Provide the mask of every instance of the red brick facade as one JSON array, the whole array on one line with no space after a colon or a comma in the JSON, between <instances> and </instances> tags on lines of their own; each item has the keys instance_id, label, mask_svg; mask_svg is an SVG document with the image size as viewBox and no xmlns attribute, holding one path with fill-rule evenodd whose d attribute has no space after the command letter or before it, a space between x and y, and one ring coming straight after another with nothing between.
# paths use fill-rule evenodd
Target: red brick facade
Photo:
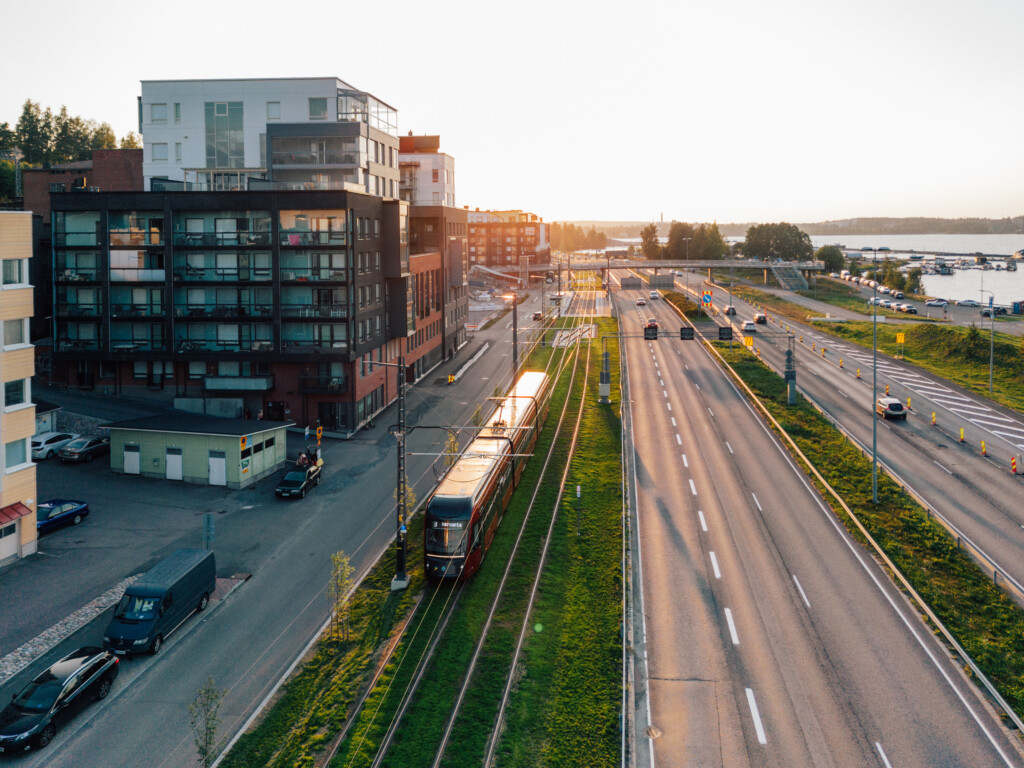
<instances>
[{"instance_id":1,"label":"red brick facade","mask_svg":"<svg viewBox=\"0 0 1024 768\"><path fill-rule=\"evenodd\" d=\"M52 185L59 185L58 191L72 191L79 189L97 188L101 191L141 191L143 183L142 168L143 150L139 149L93 150L92 160L52 166L48 168L23 170L24 209L42 217L43 224L50 225L50 192L56 188Z\"/></svg>"}]
</instances>

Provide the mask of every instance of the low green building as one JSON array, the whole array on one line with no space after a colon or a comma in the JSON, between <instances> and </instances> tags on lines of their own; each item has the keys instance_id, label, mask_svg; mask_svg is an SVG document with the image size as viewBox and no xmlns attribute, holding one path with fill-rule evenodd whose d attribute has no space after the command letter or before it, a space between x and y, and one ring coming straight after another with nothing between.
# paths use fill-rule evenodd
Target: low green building
<instances>
[{"instance_id":1,"label":"low green building","mask_svg":"<svg viewBox=\"0 0 1024 768\"><path fill-rule=\"evenodd\" d=\"M238 490L247 487L264 477L282 469L287 463L286 430L295 422L212 418L207 416L182 413L129 420L108 425L111 437L111 469L116 472L202 484L219 485Z\"/></svg>"}]
</instances>

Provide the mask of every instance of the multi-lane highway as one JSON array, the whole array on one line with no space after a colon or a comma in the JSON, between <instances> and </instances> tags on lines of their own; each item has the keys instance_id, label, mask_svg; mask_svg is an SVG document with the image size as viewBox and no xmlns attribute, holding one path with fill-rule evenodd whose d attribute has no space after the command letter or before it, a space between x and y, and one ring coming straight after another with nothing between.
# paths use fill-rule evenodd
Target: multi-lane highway
<instances>
[{"instance_id":1,"label":"multi-lane highway","mask_svg":"<svg viewBox=\"0 0 1024 768\"><path fill-rule=\"evenodd\" d=\"M863 446L871 449L874 398L883 395L888 384L890 394L913 407L906 421L878 421L878 457L937 514L953 526L971 546L983 554L986 567L995 569L1015 587L1019 599L1024 599L1024 511L1016 501L1024 487L1024 466L1017 475L1012 473L1010 458L1024 454L1024 418L1015 412L905 362L880 353L878 360L878 393L872 394L872 351L841 340L812 327L774 318L767 326L759 324L755 342L764 359L781 371L789 327L800 340L796 348L797 376L799 388ZM735 303L738 314L732 319L736 325L753 316L754 308L741 301ZM983 440L987 455L980 453ZM963 427L964 443L958 438Z\"/></svg>"},{"instance_id":2,"label":"multi-lane highway","mask_svg":"<svg viewBox=\"0 0 1024 768\"><path fill-rule=\"evenodd\" d=\"M653 342L632 338L626 341L637 539L635 570L639 605L634 646L639 674L636 719L638 765L679 766L979 766L1024 765L1011 739L874 561L848 535L700 343L663 338ZM656 301L638 310L632 303L641 293L625 291L617 298L624 331L638 333L649 314L659 318L663 328L680 325L671 308Z\"/></svg>"}]
</instances>

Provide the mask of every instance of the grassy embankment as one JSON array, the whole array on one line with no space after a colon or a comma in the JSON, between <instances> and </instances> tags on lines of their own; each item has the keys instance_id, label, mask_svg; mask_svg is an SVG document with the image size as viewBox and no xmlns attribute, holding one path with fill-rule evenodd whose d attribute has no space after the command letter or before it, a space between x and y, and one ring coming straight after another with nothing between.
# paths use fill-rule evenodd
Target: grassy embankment
<instances>
[{"instance_id":1,"label":"grassy embankment","mask_svg":"<svg viewBox=\"0 0 1024 768\"><path fill-rule=\"evenodd\" d=\"M878 324L877 329L879 351L892 356L902 355L903 359L911 363L1015 410L1024 411L1024 388L1021 383L1024 372L1024 338L996 332L994 340L993 394L988 393L990 343L989 332L977 327L918 323L894 325ZM870 350L872 346L872 322L865 320L814 324L816 329L857 344ZM744 297L763 306L776 315L806 323L809 310L769 294L753 291ZM905 343L899 346L896 341L896 333L904 333Z\"/></svg>"},{"instance_id":2,"label":"grassy embankment","mask_svg":"<svg viewBox=\"0 0 1024 768\"><path fill-rule=\"evenodd\" d=\"M1024 611L956 545L956 541L884 473L879 476L877 507L871 500L871 463L845 437L814 410L801 395L796 406L788 406L785 382L750 354L737 349L729 354L726 344L714 343L739 376L752 389L812 463L867 528L870 533L1018 714L1024 716ZM856 538L863 539L848 517L840 511L838 516Z\"/></svg>"}]
</instances>

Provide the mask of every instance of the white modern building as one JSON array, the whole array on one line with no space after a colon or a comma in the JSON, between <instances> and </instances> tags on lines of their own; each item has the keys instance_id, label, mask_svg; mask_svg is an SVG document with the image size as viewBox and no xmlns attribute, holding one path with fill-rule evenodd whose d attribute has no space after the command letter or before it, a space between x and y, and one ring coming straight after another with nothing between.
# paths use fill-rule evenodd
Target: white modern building
<instances>
[{"instance_id":1,"label":"white modern building","mask_svg":"<svg viewBox=\"0 0 1024 768\"><path fill-rule=\"evenodd\" d=\"M418 206L437 206L456 207L454 158L440 151L440 136L428 135L415 136L411 133L407 136L400 137L399 167L401 180L400 185L401 199Z\"/></svg>"},{"instance_id":2,"label":"white modern building","mask_svg":"<svg viewBox=\"0 0 1024 768\"><path fill-rule=\"evenodd\" d=\"M139 102L139 128L144 140L143 176L146 190L225 191L251 189L345 189L397 200L399 193L399 153L396 110L367 92L360 91L336 77L308 78L142 81Z\"/></svg>"}]
</instances>

